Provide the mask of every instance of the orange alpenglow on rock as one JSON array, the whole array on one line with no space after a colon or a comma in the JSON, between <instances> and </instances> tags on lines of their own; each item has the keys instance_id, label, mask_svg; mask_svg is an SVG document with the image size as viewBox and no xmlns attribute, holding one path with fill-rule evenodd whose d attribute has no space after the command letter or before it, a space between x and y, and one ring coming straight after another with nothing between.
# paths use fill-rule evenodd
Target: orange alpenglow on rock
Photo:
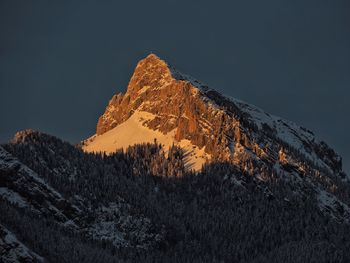
<instances>
[{"instance_id":1,"label":"orange alpenglow on rock","mask_svg":"<svg viewBox=\"0 0 350 263\"><path fill-rule=\"evenodd\" d=\"M162 145L165 152L173 145L181 146L186 153L186 167L197 171L201 169L202 165L209 161L229 162L239 166L244 166L249 173L258 173L257 168L273 172L278 166L283 164L279 162L279 152L282 147L287 160L293 163L295 167L302 163L304 171L306 161L308 170L322 170L334 173L341 173L341 158L325 144L317 140L311 132L293 123L267 113L256 107L238 100L226 97L191 77L180 72L155 55L151 54L138 63L128 85L126 92L114 95L110 101L103 115L99 118L96 130L96 134L83 142L83 150L89 152L101 152L112 153L119 149L142 143L153 143L155 139Z\"/></svg>"}]
</instances>

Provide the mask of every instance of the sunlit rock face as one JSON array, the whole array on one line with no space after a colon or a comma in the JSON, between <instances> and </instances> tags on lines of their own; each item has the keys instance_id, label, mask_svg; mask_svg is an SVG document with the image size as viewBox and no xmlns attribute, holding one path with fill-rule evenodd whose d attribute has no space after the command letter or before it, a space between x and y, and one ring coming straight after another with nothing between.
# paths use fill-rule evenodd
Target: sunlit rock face
<instances>
[{"instance_id":1,"label":"sunlit rock face","mask_svg":"<svg viewBox=\"0 0 350 263\"><path fill-rule=\"evenodd\" d=\"M202 84L193 78L181 73L152 53L138 63L132 76L126 92L114 95L110 101L103 115L99 118L95 135L84 142L84 150L89 151L101 151L112 152L119 148L142 142L142 135L138 134L136 142L131 136L118 136L138 127L146 128L144 142L150 142L156 139L167 147L174 143L184 147L189 154L189 162L196 164L191 167L198 171L206 161L227 161L239 166L252 174L265 170L273 172L277 170L276 166L288 165L300 173L316 173L316 171L344 176L342 172L341 158L323 142L317 140L312 132L293 123L271 115L256 107L235 99L228 98ZM285 155L283 163L279 158L281 150Z\"/></svg>"}]
</instances>

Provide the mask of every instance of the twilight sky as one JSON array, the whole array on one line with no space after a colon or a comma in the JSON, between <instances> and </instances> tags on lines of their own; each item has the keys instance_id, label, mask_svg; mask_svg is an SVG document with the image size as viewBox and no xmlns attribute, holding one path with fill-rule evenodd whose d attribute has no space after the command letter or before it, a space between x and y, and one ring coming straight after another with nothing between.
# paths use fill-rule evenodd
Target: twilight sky
<instances>
[{"instance_id":1,"label":"twilight sky","mask_svg":"<svg viewBox=\"0 0 350 263\"><path fill-rule=\"evenodd\" d=\"M312 130L343 156L345 171L350 172L350 16L350 0L280 0L214 1L210 0L104 1L36 1L0 0L0 142L5 142L18 130L32 128L52 134L74 143L86 138L94 133L96 123L111 96L118 91L124 91L137 62L152 51L179 69L227 95L238 98L258 106L269 112L293 121Z\"/></svg>"}]
</instances>

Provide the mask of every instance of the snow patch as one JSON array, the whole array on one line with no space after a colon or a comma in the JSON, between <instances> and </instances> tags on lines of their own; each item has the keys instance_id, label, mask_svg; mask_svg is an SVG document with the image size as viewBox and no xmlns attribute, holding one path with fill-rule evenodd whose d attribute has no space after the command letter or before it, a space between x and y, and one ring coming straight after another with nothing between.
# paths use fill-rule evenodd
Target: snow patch
<instances>
[{"instance_id":1,"label":"snow patch","mask_svg":"<svg viewBox=\"0 0 350 263\"><path fill-rule=\"evenodd\" d=\"M130 118L113 129L101 135L95 135L86 140L83 146L83 150L87 152L104 152L108 154L112 153L120 149L126 149L130 146L143 143L154 143L156 141L162 145L166 153L173 144L183 148L186 154L185 163L186 161L186 168L190 170L192 169L196 171L200 170L206 161L211 159L211 156L205 152L205 148L200 148L194 145L188 140L177 141L175 138L176 129L166 134L165 134L157 130L153 130L143 125L147 122L154 119L157 116L148 112L136 110Z\"/></svg>"}]
</instances>

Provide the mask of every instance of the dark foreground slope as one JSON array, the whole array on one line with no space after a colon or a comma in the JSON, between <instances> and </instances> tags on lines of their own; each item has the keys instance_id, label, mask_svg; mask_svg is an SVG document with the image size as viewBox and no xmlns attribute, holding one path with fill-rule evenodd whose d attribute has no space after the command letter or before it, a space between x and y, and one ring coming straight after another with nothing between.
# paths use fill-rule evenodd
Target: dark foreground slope
<instances>
[{"instance_id":1,"label":"dark foreground slope","mask_svg":"<svg viewBox=\"0 0 350 263\"><path fill-rule=\"evenodd\" d=\"M212 163L196 174L185 172L182 151L175 147L165 156L161 147L155 144L139 145L108 156L89 154L52 136L32 131L18 133L12 142L3 146L1 157L0 179L0 224L7 229L29 250L48 262L243 262L350 262L350 229L348 221L349 182L338 179L333 193L322 190L322 180L296 174L296 178L266 173L261 177L253 176L228 163ZM14 183L22 171L31 171L32 183L38 184L40 201L32 197L31 190ZM17 163L14 167L8 164ZM61 208L60 203L66 204Z\"/></svg>"}]
</instances>

